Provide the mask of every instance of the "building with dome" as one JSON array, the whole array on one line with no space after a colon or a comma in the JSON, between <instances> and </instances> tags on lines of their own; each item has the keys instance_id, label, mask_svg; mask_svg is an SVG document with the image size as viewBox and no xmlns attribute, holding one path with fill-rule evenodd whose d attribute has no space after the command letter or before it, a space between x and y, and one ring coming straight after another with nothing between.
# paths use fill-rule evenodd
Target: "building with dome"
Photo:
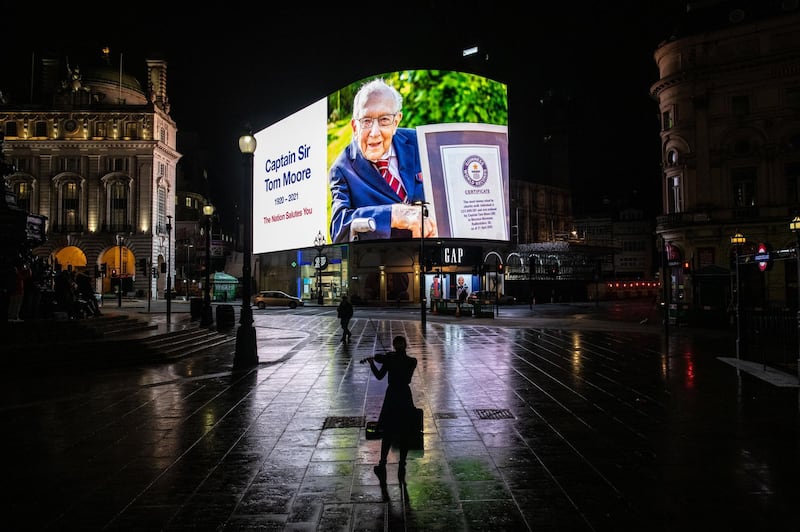
<instances>
[{"instance_id":1,"label":"building with dome","mask_svg":"<svg viewBox=\"0 0 800 532\"><path fill-rule=\"evenodd\" d=\"M166 287L167 276L163 272L174 272L175 249L172 233L176 191L176 166L181 155L176 148L177 126L171 117L167 88L167 62L160 59L146 59L145 85L112 60L108 49L104 49L94 64L71 64L66 57L39 57L31 74L32 90L25 102L5 97L0 103L0 122L4 139L2 147L6 163L12 169L5 179L16 197L17 207L46 218L46 241L32 250L35 255L52 265L53 270L85 271L93 277L97 291L105 294L128 293L157 297Z\"/></svg>"}]
</instances>

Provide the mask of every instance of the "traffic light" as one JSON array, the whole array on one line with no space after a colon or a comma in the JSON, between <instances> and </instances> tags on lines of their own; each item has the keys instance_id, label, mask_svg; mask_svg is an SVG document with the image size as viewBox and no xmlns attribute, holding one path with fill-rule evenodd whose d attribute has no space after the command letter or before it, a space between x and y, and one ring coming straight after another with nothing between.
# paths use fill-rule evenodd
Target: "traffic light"
<instances>
[{"instance_id":1,"label":"traffic light","mask_svg":"<svg viewBox=\"0 0 800 532\"><path fill-rule=\"evenodd\" d=\"M116 278L117 276L117 272L116 268L112 268L111 272L111 276L112 278Z\"/></svg>"},{"instance_id":2,"label":"traffic light","mask_svg":"<svg viewBox=\"0 0 800 532\"><path fill-rule=\"evenodd\" d=\"M497 266L497 271L500 275L501 274L504 272L504 266L502 263L498 263Z\"/></svg>"},{"instance_id":3,"label":"traffic light","mask_svg":"<svg viewBox=\"0 0 800 532\"><path fill-rule=\"evenodd\" d=\"M139 268L142 275L147 275L147 259L145 258L140 258L138 264L139 264Z\"/></svg>"},{"instance_id":4,"label":"traffic light","mask_svg":"<svg viewBox=\"0 0 800 532\"><path fill-rule=\"evenodd\" d=\"M682 270L683 268L683 273L687 274L691 272L691 265L690 261L683 261Z\"/></svg>"},{"instance_id":5,"label":"traffic light","mask_svg":"<svg viewBox=\"0 0 800 532\"><path fill-rule=\"evenodd\" d=\"M107 263L102 263L100 266L100 271L102 276L105 277L107 274Z\"/></svg>"},{"instance_id":6,"label":"traffic light","mask_svg":"<svg viewBox=\"0 0 800 532\"><path fill-rule=\"evenodd\" d=\"M94 266L94 277L97 278L101 276L100 268L96 263Z\"/></svg>"}]
</instances>

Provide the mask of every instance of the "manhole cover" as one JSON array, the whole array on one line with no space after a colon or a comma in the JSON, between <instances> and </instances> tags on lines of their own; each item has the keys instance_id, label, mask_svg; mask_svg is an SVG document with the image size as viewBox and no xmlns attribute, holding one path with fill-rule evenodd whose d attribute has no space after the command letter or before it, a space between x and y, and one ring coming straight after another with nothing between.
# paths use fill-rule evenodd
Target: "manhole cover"
<instances>
[{"instance_id":1,"label":"manhole cover","mask_svg":"<svg viewBox=\"0 0 800 532\"><path fill-rule=\"evenodd\" d=\"M487 419L491 420L502 419L514 419L514 417L508 409L478 409L474 411L479 419Z\"/></svg>"},{"instance_id":2,"label":"manhole cover","mask_svg":"<svg viewBox=\"0 0 800 532\"><path fill-rule=\"evenodd\" d=\"M332 416L326 418L322 430L332 428L359 428L365 426L365 416Z\"/></svg>"}]
</instances>

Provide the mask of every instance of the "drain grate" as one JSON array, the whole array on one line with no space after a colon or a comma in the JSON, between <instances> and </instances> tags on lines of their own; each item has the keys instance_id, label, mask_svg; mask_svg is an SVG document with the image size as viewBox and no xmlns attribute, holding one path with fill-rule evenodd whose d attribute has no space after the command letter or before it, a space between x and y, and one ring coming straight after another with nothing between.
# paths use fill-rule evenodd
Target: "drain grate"
<instances>
[{"instance_id":1,"label":"drain grate","mask_svg":"<svg viewBox=\"0 0 800 532\"><path fill-rule=\"evenodd\" d=\"M331 416L325 418L323 429L336 428L359 428L365 426L365 416Z\"/></svg>"},{"instance_id":2,"label":"drain grate","mask_svg":"<svg viewBox=\"0 0 800 532\"><path fill-rule=\"evenodd\" d=\"M458 416L454 413L450 412L441 412L437 413L434 413L434 417L438 419L456 419L457 417Z\"/></svg>"},{"instance_id":3,"label":"drain grate","mask_svg":"<svg viewBox=\"0 0 800 532\"><path fill-rule=\"evenodd\" d=\"M506 419L514 419L514 417L508 409L478 409L474 411L479 419L489 420Z\"/></svg>"}]
</instances>

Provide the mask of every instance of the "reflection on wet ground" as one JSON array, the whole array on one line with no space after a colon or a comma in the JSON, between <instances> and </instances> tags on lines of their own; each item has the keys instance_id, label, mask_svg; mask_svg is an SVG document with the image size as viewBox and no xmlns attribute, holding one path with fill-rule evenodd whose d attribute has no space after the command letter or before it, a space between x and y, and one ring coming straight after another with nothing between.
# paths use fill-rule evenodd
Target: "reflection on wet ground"
<instances>
[{"instance_id":1,"label":"reflection on wet ground","mask_svg":"<svg viewBox=\"0 0 800 532\"><path fill-rule=\"evenodd\" d=\"M718 359L732 356L733 341L726 336L680 333L665 341L660 330L586 330L441 322L429 323L424 337L416 320L354 318L352 344L342 345L336 317L288 314L256 316L260 365L250 372L232 373L232 347L163 364L124 369L3 376L1 415L9 473L2 507L7 529L133 530L546 530L571 531L774 530L795 528L800 482L798 387L773 385ZM376 419L385 388L358 360L384 348L398 334L406 335L419 366L412 382L415 403L425 410L425 451L412 451L405 485L397 481L397 453L391 454L384 491L371 469L378 459L380 440L366 440L362 421Z\"/></svg>"}]
</instances>

